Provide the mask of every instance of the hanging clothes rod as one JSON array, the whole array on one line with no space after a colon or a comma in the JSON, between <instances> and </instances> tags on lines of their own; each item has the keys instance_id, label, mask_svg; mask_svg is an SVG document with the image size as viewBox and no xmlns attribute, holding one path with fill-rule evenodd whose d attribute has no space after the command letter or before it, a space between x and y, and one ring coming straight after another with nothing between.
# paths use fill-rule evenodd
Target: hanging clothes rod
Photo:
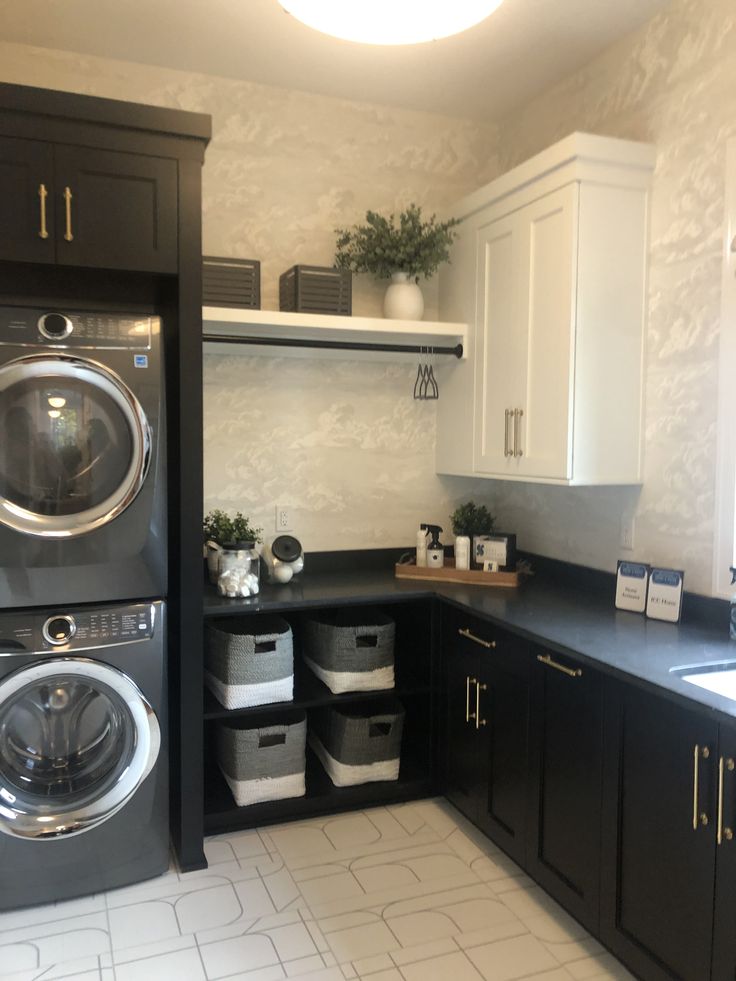
<instances>
[{"instance_id":1,"label":"hanging clothes rod","mask_svg":"<svg viewBox=\"0 0 736 981\"><path fill-rule=\"evenodd\" d=\"M459 359L463 357L463 344L458 344L454 346L408 345L383 343L321 340L302 338L297 339L223 335L219 334L208 334L203 337L204 343L216 343L284 347L294 347L335 350L362 351L441 355L452 355Z\"/></svg>"}]
</instances>

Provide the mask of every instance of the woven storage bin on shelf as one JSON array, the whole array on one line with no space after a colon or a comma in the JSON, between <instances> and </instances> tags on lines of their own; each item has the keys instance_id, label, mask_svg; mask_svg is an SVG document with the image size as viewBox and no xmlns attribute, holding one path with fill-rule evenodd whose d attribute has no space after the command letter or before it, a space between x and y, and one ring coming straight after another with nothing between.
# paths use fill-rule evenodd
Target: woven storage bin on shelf
<instances>
[{"instance_id":1,"label":"woven storage bin on shelf","mask_svg":"<svg viewBox=\"0 0 736 981\"><path fill-rule=\"evenodd\" d=\"M310 714L309 742L334 784L339 787L379 781L397 780L399 775L401 744L405 711L397 699L386 699L364 706L347 709L329 708L316 710Z\"/></svg>"},{"instance_id":2,"label":"woven storage bin on shelf","mask_svg":"<svg viewBox=\"0 0 736 981\"><path fill-rule=\"evenodd\" d=\"M352 315L352 275L350 270L306 265L296 265L281 275L279 281L279 305L281 311L288 311L342 315Z\"/></svg>"},{"instance_id":3,"label":"woven storage bin on shelf","mask_svg":"<svg viewBox=\"0 0 736 981\"><path fill-rule=\"evenodd\" d=\"M202 285L203 305L209 305L256 309L260 309L260 262L256 260L238 259L233 258L205 256L203 260L203 281Z\"/></svg>"},{"instance_id":4,"label":"woven storage bin on shelf","mask_svg":"<svg viewBox=\"0 0 736 981\"><path fill-rule=\"evenodd\" d=\"M305 754L307 728L305 712L293 711L282 714L280 723L257 726L247 721L218 724L216 735L216 755L218 764L238 806L244 806L261 802L301 796L305 795Z\"/></svg>"},{"instance_id":5,"label":"woven storage bin on shelf","mask_svg":"<svg viewBox=\"0 0 736 981\"><path fill-rule=\"evenodd\" d=\"M257 614L246 617L224 618L208 622L205 631L205 683L225 708L233 709L293 700L294 681L292 628L281 617Z\"/></svg>"},{"instance_id":6,"label":"woven storage bin on shelf","mask_svg":"<svg viewBox=\"0 0 736 981\"><path fill-rule=\"evenodd\" d=\"M394 685L394 654L395 622L380 611L364 610L360 611L339 611L332 615L308 619L305 624L304 641L304 661L314 673L334 693L391 689Z\"/></svg>"}]
</instances>

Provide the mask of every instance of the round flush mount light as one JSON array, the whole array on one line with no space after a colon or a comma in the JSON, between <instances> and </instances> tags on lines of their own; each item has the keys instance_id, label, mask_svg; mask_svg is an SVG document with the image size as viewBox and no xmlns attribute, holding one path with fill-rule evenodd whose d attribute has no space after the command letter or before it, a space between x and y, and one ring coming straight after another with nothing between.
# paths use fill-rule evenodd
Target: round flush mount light
<instances>
[{"instance_id":1,"label":"round flush mount light","mask_svg":"<svg viewBox=\"0 0 736 981\"><path fill-rule=\"evenodd\" d=\"M308 26L326 34L342 39L362 43L380 45L400 45L421 43L452 36L478 24L497 9L504 0L279 0L283 9Z\"/></svg>"}]
</instances>

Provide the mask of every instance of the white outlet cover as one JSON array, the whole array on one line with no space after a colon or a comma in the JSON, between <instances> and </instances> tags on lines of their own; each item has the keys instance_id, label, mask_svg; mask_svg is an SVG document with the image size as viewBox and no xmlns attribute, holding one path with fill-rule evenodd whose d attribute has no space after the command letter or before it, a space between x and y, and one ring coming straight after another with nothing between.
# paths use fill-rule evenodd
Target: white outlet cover
<instances>
[{"instance_id":1,"label":"white outlet cover","mask_svg":"<svg viewBox=\"0 0 736 981\"><path fill-rule=\"evenodd\" d=\"M291 517L291 507L287 505L276 505L275 512L275 529L277 533L283 533L292 530Z\"/></svg>"}]
</instances>

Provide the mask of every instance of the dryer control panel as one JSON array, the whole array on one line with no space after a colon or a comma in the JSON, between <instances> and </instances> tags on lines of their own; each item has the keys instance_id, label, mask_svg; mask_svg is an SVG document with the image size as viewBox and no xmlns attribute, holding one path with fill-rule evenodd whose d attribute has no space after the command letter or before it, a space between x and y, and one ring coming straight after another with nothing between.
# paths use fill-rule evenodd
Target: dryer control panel
<instances>
[{"instance_id":1,"label":"dryer control panel","mask_svg":"<svg viewBox=\"0 0 736 981\"><path fill-rule=\"evenodd\" d=\"M52 611L0 614L0 656L17 656L25 653L86 651L151 639L155 629L156 602L155 603L119 604L105 607L62 609Z\"/></svg>"},{"instance_id":2,"label":"dryer control panel","mask_svg":"<svg viewBox=\"0 0 736 981\"><path fill-rule=\"evenodd\" d=\"M158 318L128 314L93 311L79 311L55 310L40 308L0 306L0 344L10 344L20 346L67 348L150 350L152 335L161 328Z\"/></svg>"}]
</instances>

